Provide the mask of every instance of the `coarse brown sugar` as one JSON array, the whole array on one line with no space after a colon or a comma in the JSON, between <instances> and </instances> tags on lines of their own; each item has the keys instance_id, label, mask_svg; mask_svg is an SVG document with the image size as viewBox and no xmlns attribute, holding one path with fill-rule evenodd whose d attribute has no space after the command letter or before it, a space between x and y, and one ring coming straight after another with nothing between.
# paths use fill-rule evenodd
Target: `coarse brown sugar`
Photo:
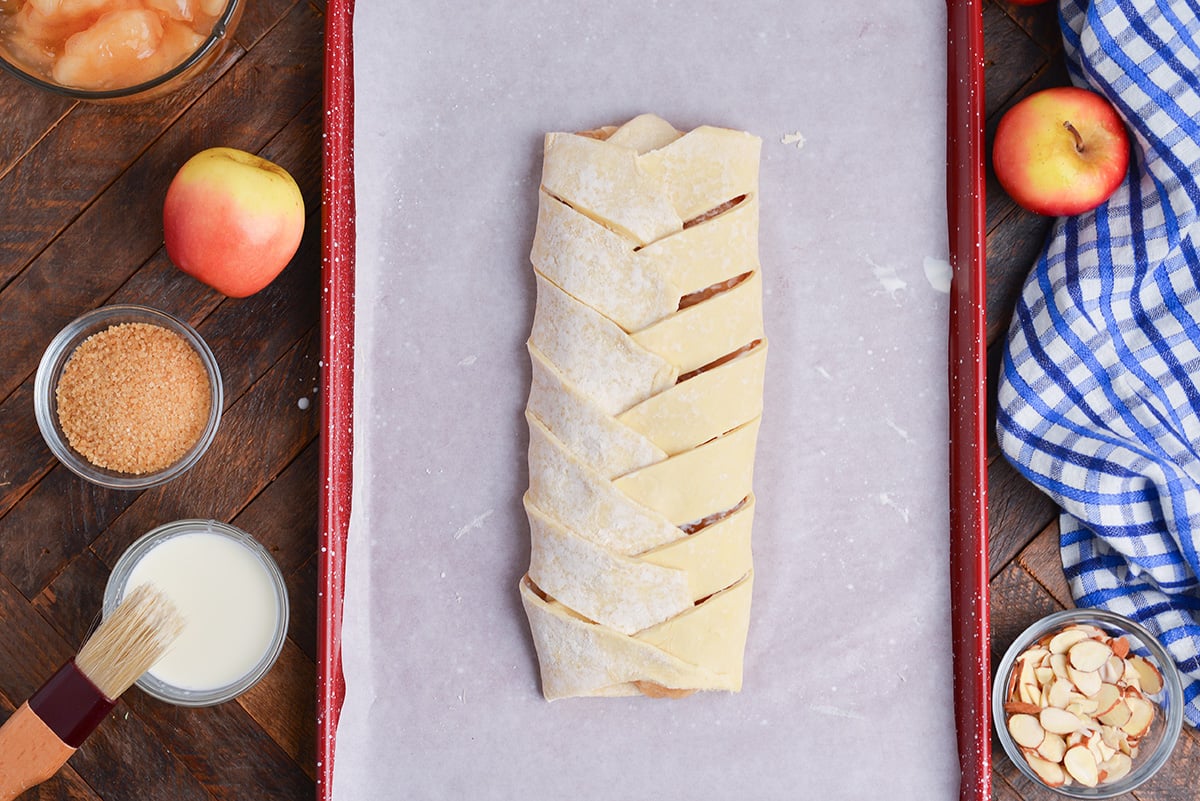
<instances>
[{"instance_id":1,"label":"coarse brown sugar","mask_svg":"<svg viewBox=\"0 0 1200 801\"><path fill-rule=\"evenodd\" d=\"M202 436L210 414L211 392L209 377L198 353L182 336L166 328L149 323L121 323L90 336L78 346L66 364L55 390L59 422L71 447L96 466L123 473L142 474L158 471L178 461Z\"/></svg>"}]
</instances>

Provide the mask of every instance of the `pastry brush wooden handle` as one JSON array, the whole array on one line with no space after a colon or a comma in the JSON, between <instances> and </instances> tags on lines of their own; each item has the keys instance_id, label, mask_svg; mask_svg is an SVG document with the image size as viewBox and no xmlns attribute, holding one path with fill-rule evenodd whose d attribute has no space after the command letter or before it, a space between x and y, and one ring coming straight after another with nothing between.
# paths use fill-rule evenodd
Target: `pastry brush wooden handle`
<instances>
[{"instance_id":1,"label":"pastry brush wooden handle","mask_svg":"<svg viewBox=\"0 0 1200 801\"><path fill-rule=\"evenodd\" d=\"M12 801L25 790L53 776L100 723L104 721L117 703L115 699L159 658L181 630L182 622L175 607L151 585L143 585L130 594L100 625L73 660L66 663L0 727L0 801Z\"/></svg>"},{"instance_id":2,"label":"pastry brush wooden handle","mask_svg":"<svg viewBox=\"0 0 1200 801\"><path fill-rule=\"evenodd\" d=\"M77 749L64 743L46 723L25 702L0 728L0 801L12 801L27 789L53 776Z\"/></svg>"},{"instance_id":3,"label":"pastry brush wooden handle","mask_svg":"<svg viewBox=\"0 0 1200 801\"><path fill-rule=\"evenodd\" d=\"M53 776L113 708L115 701L106 697L72 660L64 665L0 727L0 801L11 801L27 789Z\"/></svg>"}]
</instances>

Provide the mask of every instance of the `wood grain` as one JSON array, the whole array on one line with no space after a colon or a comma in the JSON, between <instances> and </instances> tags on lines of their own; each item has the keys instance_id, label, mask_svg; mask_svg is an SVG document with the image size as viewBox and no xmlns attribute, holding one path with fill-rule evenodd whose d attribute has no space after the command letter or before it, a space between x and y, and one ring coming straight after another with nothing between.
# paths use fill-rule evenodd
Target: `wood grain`
<instances>
[{"instance_id":1,"label":"wood grain","mask_svg":"<svg viewBox=\"0 0 1200 801\"><path fill-rule=\"evenodd\" d=\"M0 74L0 107L6 132L0 140L0 340L7 345L0 378L0 720L6 719L94 630L110 568L128 544L154 526L183 517L210 517L232 522L263 541L285 573L291 607L289 637L280 660L264 681L236 701L201 710L170 706L132 689L59 774L22 799L126 799L204 801L227 799L306 799L314 795L316 585L319 326L321 145L324 3L290 0L250 1L231 45L208 72L176 93L148 103L103 106L77 103L36 90ZM145 304L176 314L196 326L218 357L227 394L217 442L188 476L147 492L118 492L90 485L58 464L41 439L33 413L33 376L44 347L65 323L93 307L116 302ZM184 159L216 144L257 152L289 169L301 187L308 213L306 236L293 262L269 288L245 300L229 300L172 267L162 245L161 206L167 184Z\"/></svg>"},{"instance_id":2,"label":"wood grain","mask_svg":"<svg viewBox=\"0 0 1200 801\"><path fill-rule=\"evenodd\" d=\"M1058 515L1058 509L1049 498L1017 472L1004 457L992 460L988 470L989 492L989 558L990 572L993 576L1006 565L1046 526Z\"/></svg>"},{"instance_id":3,"label":"wood grain","mask_svg":"<svg viewBox=\"0 0 1200 801\"><path fill-rule=\"evenodd\" d=\"M1049 56L1027 32L1015 22L1002 6L990 3L983 6L985 76L986 92L985 113L990 118L1015 95L1019 94L1033 76L1049 61Z\"/></svg>"},{"instance_id":4,"label":"wood grain","mask_svg":"<svg viewBox=\"0 0 1200 801\"><path fill-rule=\"evenodd\" d=\"M82 642L94 623L108 571L125 547L148 529L178 517L210 516L233 522L263 540L285 573L291 607L289 639L279 663L265 681L237 701L202 711L171 707L132 690L60 774L27 795L34 799L304 799L313 795L313 708L316 643L316 465L320 398L312 392L317 378L322 46L324 2L257 0L249 4L232 46L207 75L178 93L146 105L90 106L47 95L0 74L0 109L6 132L0 140L0 338L7 346L0 374L0 717L6 717ZM198 327L217 352L227 388L225 415L217 443L188 477L143 494L94 488L57 464L40 439L32 413L32 379L43 348L64 323L88 309L109 302L142 302L180 315ZM288 271L264 293L242 301L230 301L174 269L163 251L160 212L163 192L175 169L193 152L218 143L262 153L294 172L310 211L306 239ZM1056 510L1013 469L989 448L993 659L1031 620L1070 603L1057 554ZM1007 106L1034 90L1067 82L1052 3L1026 8L985 0L988 135ZM1013 305L1052 221L1021 212L991 179L988 188L988 335L993 378ZM1139 799L1191 798L1200 779L1200 739L1189 729L1166 770L1136 794ZM1005 801L1053 798L1023 778L997 748L993 797Z\"/></svg>"},{"instance_id":5,"label":"wood grain","mask_svg":"<svg viewBox=\"0 0 1200 801\"><path fill-rule=\"evenodd\" d=\"M1059 541L1059 525L1057 518L1023 549L1016 561L1064 608L1075 606L1062 568Z\"/></svg>"},{"instance_id":6,"label":"wood grain","mask_svg":"<svg viewBox=\"0 0 1200 801\"><path fill-rule=\"evenodd\" d=\"M1027 626L1045 614L1074 605L1063 574L1058 547L1058 510L1051 501L1012 467L999 452L994 439L989 444L989 538L992 670L1013 639ZM1054 3L1026 7L990 0L986 4L988 142L1002 113L1031 92L1068 83ZM1017 298L1054 221L1020 210L997 183L989 163L987 193L987 292L990 426L994 431L996 383L1006 334ZM1200 735L1187 726L1167 765L1152 780L1119 799L1157 800L1195 798L1200 781ZM993 737L993 799L1005 801L1052 801L1062 797L1021 775Z\"/></svg>"}]
</instances>

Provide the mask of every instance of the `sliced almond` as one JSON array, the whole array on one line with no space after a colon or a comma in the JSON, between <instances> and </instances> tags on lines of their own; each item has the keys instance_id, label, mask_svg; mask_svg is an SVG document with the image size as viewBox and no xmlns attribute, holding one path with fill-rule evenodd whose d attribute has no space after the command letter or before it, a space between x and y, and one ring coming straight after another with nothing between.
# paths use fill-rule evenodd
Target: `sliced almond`
<instances>
[{"instance_id":1,"label":"sliced almond","mask_svg":"<svg viewBox=\"0 0 1200 801\"><path fill-rule=\"evenodd\" d=\"M1071 646L1068 652L1070 666L1077 671L1092 672L1099 670L1113 654L1112 649L1104 642L1093 639L1085 639Z\"/></svg>"},{"instance_id":2,"label":"sliced almond","mask_svg":"<svg viewBox=\"0 0 1200 801\"><path fill-rule=\"evenodd\" d=\"M1057 679L1050 687L1047 695L1048 705L1060 708L1066 708L1070 701L1074 686L1068 679Z\"/></svg>"},{"instance_id":3,"label":"sliced almond","mask_svg":"<svg viewBox=\"0 0 1200 801\"><path fill-rule=\"evenodd\" d=\"M1148 730L1154 718L1154 705L1149 701L1139 698L1132 697L1125 700L1131 711L1130 719L1119 727L1132 738L1141 738Z\"/></svg>"},{"instance_id":4,"label":"sliced almond","mask_svg":"<svg viewBox=\"0 0 1200 801\"><path fill-rule=\"evenodd\" d=\"M1145 695L1141 688L1136 684L1127 684L1121 688L1123 698L1132 698L1145 699Z\"/></svg>"},{"instance_id":5,"label":"sliced almond","mask_svg":"<svg viewBox=\"0 0 1200 801\"><path fill-rule=\"evenodd\" d=\"M1067 706L1066 709L1080 717L1086 719L1091 723L1091 717L1097 712L1098 704L1094 698L1080 698L1072 700Z\"/></svg>"},{"instance_id":6,"label":"sliced almond","mask_svg":"<svg viewBox=\"0 0 1200 801\"><path fill-rule=\"evenodd\" d=\"M1009 732L1017 744L1027 748L1035 749L1042 744L1046 733L1038 718L1031 714L1016 714L1009 718L1007 726Z\"/></svg>"},{"instance_id":7,"label":"sliced almond","mask_svg":"<svg viewBox=\"0 0 1200 801\"><path fill-rule=\"evenodd\" d=\"M1082 785L1089 787L1095 787L1099 781L1099 773L1098 764L1092 752L1086 746L1077 746L1067 750L1063 759L1063 766L1068 774Z\"/></svg>"},{"instance_id":8,"label":"sliced almond","mask_svg":"<svg viewBox=\"0 0 1200 801\"><path fill-rule=\"evenodd\" d=\"M1061 762L1067 747L1066 742L1062 736L1051 732L1046 732L1042 742L1037 746L1036 750L1039 755L1052 762Z\"/></svg>"},{"instance_id":9,"label":"sliced almond","mask_svg":"<svg viewBox=\"0 0 1200 801\"><path fill-rule=\"evenodd\" d=\"M1044 686L1054 681L1056 677L1052 669L1049 665L1038 665L1034 670L1035 679L1040 686Z\"/></svg>"},{"instance_id":10,"label":"sliced almond","mask_svg":"<svg viewBox=\"0 0 1200 801\"><path fill-rule=\"evenodd\" d=\"M1043 707L1037 704L1032 704L1019 701L1009 701L1004 704L1004 709L1007 714L1024 714L1037 716Z\"/></svg>"},{"instance_id":11,"label":"sliced almond","mask_svg":"<svg viewBox=\"0 0 1200 801\"><path fill-rule=\"evenodd\" d=\"M1007 692L1005 697L1011 700L1015 700L1018 696L1019 670L1013 670L1009 677Z\"/></svg>"},{"instance_id":12,"label":"sliced almond","mask_svg":"<svg viewBox=\"0 0 1200 801\"><path fill-rule=\"evenodd\" d=\"M1121 728L1128 722L1132 715L1131 709L1126 698L1122 698L1107 712L1098 716L1098 720L1102 723L1117 728Z\"/></svg>"},{"instance_id":13,"label":"sliced almond","mask_svg":"<svg viewBox=\"0 0 1200 801\"><path fill-rule=\"evenodd\" d=\"M1107 744L1102 737L1097 736L1090 739L1088 745L1090 749L1095 757L1098 764L1102 764L1120 751L1117 747L1113 747Z\"/></svg>"},{"instance_id":14,"label":"sliced almond","mask_svg":"<svg viewBox=\"0 0 1200 801\"><path fill-rule=\"evenodd\" d=\"M1076 623L1067 628L1082 630L1089 637L1102 640L1107 639L1107 633L1097 627L1089 624L1081 623Z\"/></svg>"},{"instance_id":15,"label":"sliced almond","mask_svg":"<svg viewBox=\"0 0 1200 801\"><path fill-rule=\"evenodd\" d=\"M1049 649L1041 645L1036 645L1023 652L1022 657L1031 661L1036 666L1050 653Z\"/></svg>"},{"instance_id":16,"label":"sliced almond","mask_svg":"<svg viewBox=\"0 0 1200 801\"><path fill-rule=\"evenodd\" d=\"M1115 750L1119 750L1119 743L1128 736L1122 731L1114 727L1106 725L1102 725L1099 731L1101 738L1107 745Z\"/></svg>"},{"instance_id":17,"label":"sliced almond","mask_svg":"<svg viewBox=\"0 0 1200 801\"><path fill-rule=\"evenodd\" d=\"M1136 655L1127 660L1135 669L1139 677L1141 689L1147 694L1154 695L1161 691L1163 687L1163 680L1162 675L1156 667L1143 657Z\"/></svg>"},{"instance_id":18,"label":"sliced almond","mask_svg":"<svg viewBox=\"0 0 1200 801\"><path fill-rule=\"evenodd\" d=\"M1069 679L1080 693L1087 697L1094 696L1100 689L1103 683L1103 680L1099 672L1081 670L1069 664L1067 670Z\"/></svg>"},{"instance_id":19,"label":"sliced almond","mask_svg":"<svg viewBox=\"0 0 1200 801\"><path fill-rule=\"evenodd\" d=\"M1077 627L1068 627L1051 638L1047 647L1051 654L1066 653L1070 648L1076 644L1089 639L1091 635L1086 631Z\"/></svg>"},{"instance_id":20,"label":"sliced almond","mask_svg":"<svg viewBox=\"0 0 1200 801\"><path fill-rule=\"evenodd\" d=\"M1131 687L1140 688L1141 684L1141 677L1131 659L1124 660L1122 681L1127 685Z\"/></svg>"},{"instance_id":21,"label":"sliced almond","mask_svg":"<svg viewBox=\"0 0 1200 801\"><path fill-rule=\"evenodd\" d=\"M1066 735L1083 729L1085 724L1075 714L1056 707L1047 707L1041 711L1038 719L1043 729L1049 732Z\"/></svg>"},{"instance_id":22,"label":"sliced almond","mask_svg":"<svg viewBox=\"0 0 1200 801\"><path fill-rule=\"evenodd\" d=\"M1114 656L1121 659L1125 658L1129 652L1129 642L1123 635L1109 640L1109 644Z\"/></svg>"},{"instance_id":23,"label":"sliced almond","mask_svg":"<svg viewBox=\"0 0 1200 801\"><path fill-rule=\"evenodd\" d=\"M1031 660L1022 659L1018 683L1018 699L1028 703L1038 703L1040 696L1040 689L1037 682L1035 668Z\"/></svg>"},{"instance_id":24,"label":"sliced almond","mask_svg":"<svg viewBox=\"0 0 1200 801\"><path fill-rule=\"evenodd\" d=\"M1059 678L1067 678L1067 655L1064 653L1051 654L1050 665L1055 675Z\"/></svg>"},{"instance_id":25,"label":"sliced almond","mask_svg":"<svg viewBox=\"0 0 1200 801\"><path fill-rule=\"evenodd\" d=\"M1104 762L1100 767L1106 772L1106 781L1109 782L1117 781L1127 775L1132 770L1132 759L1126 754L1118 753Z\"/></svg>"},{"instance_id":26,"label":"sliced almond","mask_svg":"<svg viewBox=\"0 0 1200 801\"><path fill-rule=\"evenodd\" d=\"M1123 680L1125 668L1125 660L1115 655L1110 657L1106 663L1099 672L1104 682L1114 684Z\"/></svg>"},{"instance_id":27,"label":"sliced almond","mask_svg":"<svg viewBox=\"0 0 1200 801\"><path fill-rule=\"evenodd\" d=\"M1035 773L1047 787L1054 788L1061 787L1066 781L1066 774L1059 762L1052 762L1033 755L1026 755L1026 760Z\"/></svg>"},{"instance_id":28,"label":"sliced almond","mask_svg":"<svg viewBox=\"0 0 1200 801\"><path fill-rule=\"evenodd\" d=\"M1096 702L1097 706L1095 712L1096 717L1103 715L1110 711L1122 697L1121 690L1114 684L1105 682L1097 692L1092 697Z\"/></svg>"}]
</instances>

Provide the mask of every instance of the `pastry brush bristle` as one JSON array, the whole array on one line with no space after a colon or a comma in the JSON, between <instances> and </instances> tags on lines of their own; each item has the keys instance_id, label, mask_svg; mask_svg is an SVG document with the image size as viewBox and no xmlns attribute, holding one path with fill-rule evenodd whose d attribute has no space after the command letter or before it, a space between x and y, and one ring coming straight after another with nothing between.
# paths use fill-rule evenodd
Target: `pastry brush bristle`
<instances>
[{"instance_id":1,"label":"pastry brush bristle","mask_svg":"<svg viewBox=\"0 0 1200 801\"><path fill-rule=\"evenodd\" d=\"M113 612L103 620L94 633L84 644L75 659L76 666L107 698L115 700L164 655L182 631L183 620L174 604L157 588L149 584L142 584L127 595Z\"/></svg>"}]
</instances>

